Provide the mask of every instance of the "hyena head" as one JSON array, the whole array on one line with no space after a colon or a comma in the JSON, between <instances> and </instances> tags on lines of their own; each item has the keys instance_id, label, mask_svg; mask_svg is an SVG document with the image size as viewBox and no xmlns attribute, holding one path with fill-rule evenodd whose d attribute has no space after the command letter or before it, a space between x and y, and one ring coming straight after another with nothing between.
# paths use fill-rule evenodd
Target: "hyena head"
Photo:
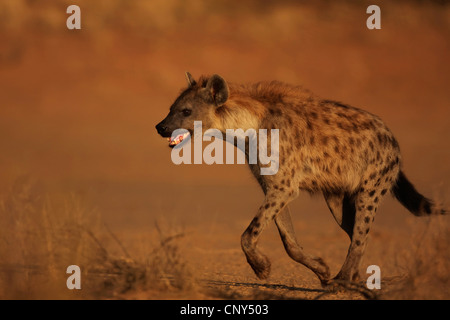
<instances>
[{"instance_id":1,"label":"hyena head","mask_svg":"<svg viewBox=\"0 0 450 320\"><path fill-rule=\"evenodd\" d=\"M190 73L186 72L186 77L188 86L177 98L170 108L169 114L160 123L156 125L157 132L163 137L168 138L170 147L174 147L191 136L194 131L194 121L202 121L202 132L212 128L215 117L215 112L217 108L225 104L229 95L229 89L227 84L223 78L218 75L214 75L207 78L201 78L198 82L193 79Z\"/></svg>"}]
</instances>

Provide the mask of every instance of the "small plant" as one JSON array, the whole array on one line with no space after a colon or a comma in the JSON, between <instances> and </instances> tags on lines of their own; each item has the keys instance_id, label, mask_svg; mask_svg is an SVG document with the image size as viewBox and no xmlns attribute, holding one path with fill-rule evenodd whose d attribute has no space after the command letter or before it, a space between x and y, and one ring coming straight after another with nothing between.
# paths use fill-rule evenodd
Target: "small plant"
<instances>
[{"instance_id":1,"label":"small plant","mask_svg":"<svg viewBox=\"0 0 450 320\"><path fill-rule=\"evenodd\" d=\"M184 233L167 231L177 228L162 228L157 222L155 225L159 240L148 256L135 258L130 255L127 249L117 237L106 225L102 225L95 211L86 209L75 196L61 199L44 194L38 184L29 177L21 177L15 181L9 192L0 201L0 299L34 299L107 298L118 297L133 290L145 291L192 290L194 282L192 273L177 244L177 240L184 237ZM78 265L82 271L82 289L78 294L66 288L66 267L73 264ZM114 244L121 249L115 254Z\"/></svg>"}]
</instances>

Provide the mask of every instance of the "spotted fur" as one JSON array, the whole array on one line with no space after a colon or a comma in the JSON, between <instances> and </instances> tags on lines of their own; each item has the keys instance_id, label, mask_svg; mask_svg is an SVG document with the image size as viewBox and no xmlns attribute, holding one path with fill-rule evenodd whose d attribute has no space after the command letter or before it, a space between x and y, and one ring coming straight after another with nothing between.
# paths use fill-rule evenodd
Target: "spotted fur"
<instances>
[{"instance_id":1,"label":"spotted fur","mask_svg":"<svg viewBox=\"0 0 450 320\"><path fill-rule=\"evenodd\" d=\"M323 194L329 208L337 222L350 238L351 242L345 262L335 279L351 281L358 279L360 263L367 243L367 237L382 198L390 191L407 208L416 215L446 212L438 209L431 201L418 193L401 170L402 161L398 141L380 118L366 111L336 101L321 99L304 88L274 81L245 85L227 83L221 76L202 77L197 81L187 74L188 88L184 90L172 106L169 114L157 127L159 133L165 137L178 127L193 130L193 120L201 120L205 129L216 128L225 133L227 129L279 129L279 171L274 175L260 175L260 164L249 164L250 168L265 194L265 198L256 215L242 235L241 244L248 262L260 279L267 278L270 272L270 261L257 248L258 238L269 222L275 221L285 248L291 258L312 270L324 284L330 283L330 270L321 258L308 254L298 245L287 206L301 191ZM192 116L186 118L178 115L183 108L192 108Z\"/></svg>"}]
</instances>

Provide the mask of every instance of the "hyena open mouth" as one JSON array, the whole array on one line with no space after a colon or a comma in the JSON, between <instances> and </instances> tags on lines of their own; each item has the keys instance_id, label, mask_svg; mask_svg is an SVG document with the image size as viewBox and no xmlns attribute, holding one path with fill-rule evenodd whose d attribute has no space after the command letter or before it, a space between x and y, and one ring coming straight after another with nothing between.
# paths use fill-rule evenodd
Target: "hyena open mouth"
<instances>
[{"instance_id":1,"label":"hyena open mouth","mask_svg":"<svg viewBox=\"0 0 450 320\"><path fill-rule=\"evenodd\" d=\"M174 147L184 141L188 140L190 137L190 132L188 131L185 132L174 136L169 137L171 138L167 138L167 139L169 143L169 147L173 148Z\"/></svg>"}]
</instances>

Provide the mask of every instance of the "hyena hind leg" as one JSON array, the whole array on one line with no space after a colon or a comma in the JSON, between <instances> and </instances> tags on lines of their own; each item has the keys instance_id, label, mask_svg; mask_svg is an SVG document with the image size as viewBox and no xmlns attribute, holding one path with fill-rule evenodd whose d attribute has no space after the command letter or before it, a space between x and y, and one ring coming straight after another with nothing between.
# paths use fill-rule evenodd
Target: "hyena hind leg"
<instances>
[{"instance_id":1,"label":"hyena hind leg","mask_svg":"<svg viewBox=\"0 0 450 320\"><path fill-rule=\"evenodd\" d=\"M328 206L336 221L341 228L346 232L350 239L352 239L355 220L356 209L355 200L355 196L344 193L338 194L325 193L324 196Z\"/></svg>"},{"instance_id":2,"label":"hyena hind leg","mask_svg":"<svg viewBox=\"0 0 450 320\"><path fill-rule=\"evenodd\" d=\"M278 214L275 218L275 222L277 227L284 246L286 251L291 258L295 261L302 264L314 272L318 276L322 283L326 283L330 279L330 274L329 267L325 263L320 257L316 257L309 255L304 252L302 247L297 242L294 229L292 223L290 211L287 205L284 210Z\"/></svg>"},{"instance_id":3,"label":"hyena hind leg","mask_svg":"<svg viewBox=\"0 0 450 320\"><path fill-rule=\"evenodd\" d=\"M379 203L379 201L384 194L380 188L376 188L369 190L363 189L354 196L353 206L351 208L355 208L354 224L351 236L351 240L346 259L339 273L334 279L338 280L353 281L359 280L359 269L361 262L367 243L369 230L374 220Z\"/></svg>"}]
</instances>

